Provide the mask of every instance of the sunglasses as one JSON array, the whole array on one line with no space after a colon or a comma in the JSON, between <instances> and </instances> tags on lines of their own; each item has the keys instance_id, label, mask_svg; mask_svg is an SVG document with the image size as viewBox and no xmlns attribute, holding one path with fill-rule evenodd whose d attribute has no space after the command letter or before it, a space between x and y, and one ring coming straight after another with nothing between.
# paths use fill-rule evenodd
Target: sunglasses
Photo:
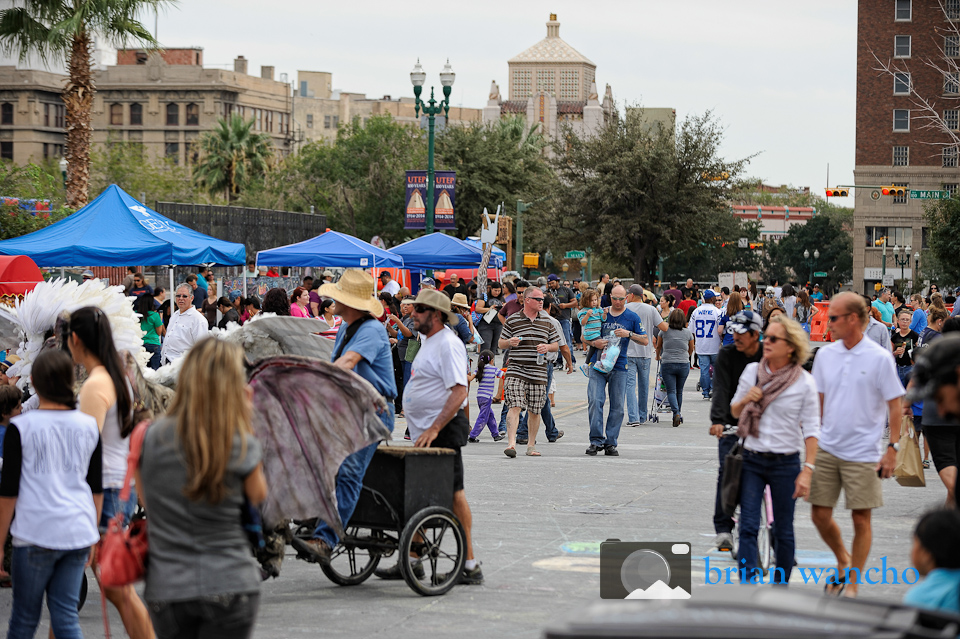
<instances>
[{"instance_id":1,"label":"sunglasses","mask_svg":"<svg viewBox=\"0 0 960 639\"><path fill-rule=\"evenodd\" d=\"M616 301L625 301L626 299L626 297L611 297L611 300Z\"/></svg>"},{"instance_id":2,"label":"sunglasses","mask_svg":"<svg viewBox=\"0 0 960 639\"><path fill-rule=\"evenodd\" d=\"M525 298L525 299L536 302L543 303L544 299L544 297L529 297L529 296Z\"/></svg>"},{"instance_id":3,"label":"sunglasses","mask_svg":"<svg viewBox=\"0 0 960 639\"><path fill-rule=\"evenodd\" d=\"M193 297L190 295L178 295L174 296L179 299L181 298L183 299L187 299Z\"/></svg>"},{"instance_id":4,"label":"sunglasses","mask_svg":"<svg viewBox=\"0 0 960 639\"><path fill-rule=\"evenodd\" d=\"M840 315L828 315L828 321L831 322L835 322L842 318L852 314L852 313L848 312Z\"/></svg>"},{"instance_id":5,"label":"sunglasses","mask_svg":"<svg viewBox=\"0 0 960 639\"><path fill-rule=\"evenodd\" d=\"M768 342L775 345L779 342L789 343L786 338L769 335L764 337L764 341Z\"/></svg>"},{"instance_id":6,"label":"sunglasses","mask_svg":"<svg viewBox=\"0 0 960 639\"><path fill-rule=\"evenodd\" d=\"M432 307L421 304L413 304L414 311L422 314L431 311L438 310Z\"/></svg>"}]
</instances>

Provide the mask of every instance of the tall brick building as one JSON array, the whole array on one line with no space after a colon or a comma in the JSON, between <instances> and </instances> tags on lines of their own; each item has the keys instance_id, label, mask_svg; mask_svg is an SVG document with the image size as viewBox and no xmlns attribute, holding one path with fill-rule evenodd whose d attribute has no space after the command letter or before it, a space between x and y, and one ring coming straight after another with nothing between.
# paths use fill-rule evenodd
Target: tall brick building
<instances>
[{"instance_id":1,"label":"tall brick building","mask_svg":"<svg viewBox=\"0 0 960 639\"><path fill-rule=\"evenodd\" d=\"M960 42L951 20L960 20L960 0L944 0L947 15L936 0L859 0L858 16L855 184L859 187L855 190L853 283L856 291L870 294L880 280L883 249L877 241L887 237L886 273L900 280L901 270L893 258L893 246L912 247L909 265L903 269L904 280L913 280L914 255L919 253L921 268L927 243L927 230L923 217L923 200L909 198L909 190L947 190L955 194L960 180L956 147L950 146L946 135L929 127L910 88L934 105L939 115L955 129L960 129L960 78L955 74L944 74L930 67L926 61L937 61L944 67L943 55L960 59ZM908 194L903 198L882 196L869 186L892 185L907 186ZM897 72L895 76L877 69L889 63Z\"/></svg>"}]
</instances>

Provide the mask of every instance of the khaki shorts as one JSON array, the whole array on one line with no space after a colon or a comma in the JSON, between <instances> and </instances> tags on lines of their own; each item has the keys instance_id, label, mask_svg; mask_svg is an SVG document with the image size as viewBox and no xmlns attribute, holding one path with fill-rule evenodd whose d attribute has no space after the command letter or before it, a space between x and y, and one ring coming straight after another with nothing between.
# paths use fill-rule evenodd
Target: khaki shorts
<instances>
[{"instance_id":1,"label":"khaki shorts","mask_svg":"<svg viewBox=\"0 0 960 639\"><path fill-rule=\"evenodd\" d=\"M812 475L809 502L813 505L831 508L835 507L839 499L841 488L843 488L846 508L852 510L874 509L883 506L881 479L877 475L875 462L854 462L842 460L818 447L815 463L816 468Z\"/></svg>"},{"instance_id":2,"label":"khaki shorts","mask_svg":"<svg viewBox=\"0 0 960 639\"><path fill-rule=\"evenodd\" d=\"M506 377L505 382L504 402L508 408L518 407L524 410L539 414L545 404L547 392L545 384L535 384L513 377Z\"/></svg>"}]
</instances>

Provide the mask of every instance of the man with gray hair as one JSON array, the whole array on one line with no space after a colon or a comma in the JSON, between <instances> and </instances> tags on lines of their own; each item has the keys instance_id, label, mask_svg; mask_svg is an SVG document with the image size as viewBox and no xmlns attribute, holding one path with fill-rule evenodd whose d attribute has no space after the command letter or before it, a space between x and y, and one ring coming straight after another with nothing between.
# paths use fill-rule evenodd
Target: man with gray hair
<instances>
[{"instance_id":1,"label":"man with gray hair","mask_svg":"<svg viewBox=\"0 0 960 639\"><path fill-rule=\"evenodd\" d=\"M193 287L188 283L182 283L175 289L175 302L177 309L171 316L161 352L161 365L173 361L182 356L198 341L208 334L208 324L206 318L193 306L192 301L194 296Z\"/></svg>"},{"instance_id":2,"label":"man with gray hair","mask_svg":"<svg viewBox=\"0 0 960 639\"><path fill-rule=\"evenodd\" d=\"M649 375L651 360L654 354L654 348L650 341L659 333L667 330L668 326L655 307L644 302L644 288L638 284L633 284L628 289L626 308L634 313L640 318L641 324L648 335L648 344L642 344L638 342L630 341L627 348L627 369L626 398L628 418L627 426L632 427L641 426L648 418L647 408L649 385Z\"/></svg>"}]
</instances>

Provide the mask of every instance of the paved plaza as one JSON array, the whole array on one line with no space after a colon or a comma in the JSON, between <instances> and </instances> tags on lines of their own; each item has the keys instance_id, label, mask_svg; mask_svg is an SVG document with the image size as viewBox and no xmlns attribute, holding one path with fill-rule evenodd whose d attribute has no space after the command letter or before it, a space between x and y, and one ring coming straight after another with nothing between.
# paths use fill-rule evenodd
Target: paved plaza
<instances>
[{"instance_id":1,"label":"paved plaza","mask_svg":"<svg viewBox=\"0 0 960 639\"><path fill-rule=\"evenodd\" d=\"M540 443L543 458L505 458L504 442L494 443L487 432L465 449L466 489L473 513L473 542L485 576L484 586L458 586L445 596L428 598L417 595L402 582L386 582L373 577L356 587L338 587L325 578L318 567L295 559L289 547L281 578L264 583L256 637L270 638L326 636L345 637L539 637L545 627L569 619L599 598L599 542L605 540L690 542L693 550L693 597L708 588L738 587L704 585L705 558L720 569L735 566L729 555L710 549L714 536L712 520L717 463L717 441L707 434L709 405L696 390L696 374L687 378L683 426L671 428L669 414L659 423L621 430L620 457L587 457L586 379L579 373L558 376L556 419L565 436L556 443ZM881 566L881 556L899 571L909 567L912 527L921 513L942 503L946 493L932 469L927 471L927 488L902 488L892 480L884 481L885 506L874 513L874 539L868 567ZM833 558L810 521L810 505L798 502L796 524L799 567L830 567ZM99 593L92 592L80 616L86 637L103 636ZM902 585L861 586L862 596L899 600L907 588ZM848 545L853 533L847 510L836 511ZM10 617L10 590L0 591L0 620ZM805 585L795 569L790 588L819 591L822 586ZM115 610L110 607L113 634L122 637L123 629ZM45 636L48 625L46 616L37 636ZM405 426L400 419L395 433L401 437ZM388 566L395 560L392 556L380 564Z\"/></svg>"}]
</instances>

